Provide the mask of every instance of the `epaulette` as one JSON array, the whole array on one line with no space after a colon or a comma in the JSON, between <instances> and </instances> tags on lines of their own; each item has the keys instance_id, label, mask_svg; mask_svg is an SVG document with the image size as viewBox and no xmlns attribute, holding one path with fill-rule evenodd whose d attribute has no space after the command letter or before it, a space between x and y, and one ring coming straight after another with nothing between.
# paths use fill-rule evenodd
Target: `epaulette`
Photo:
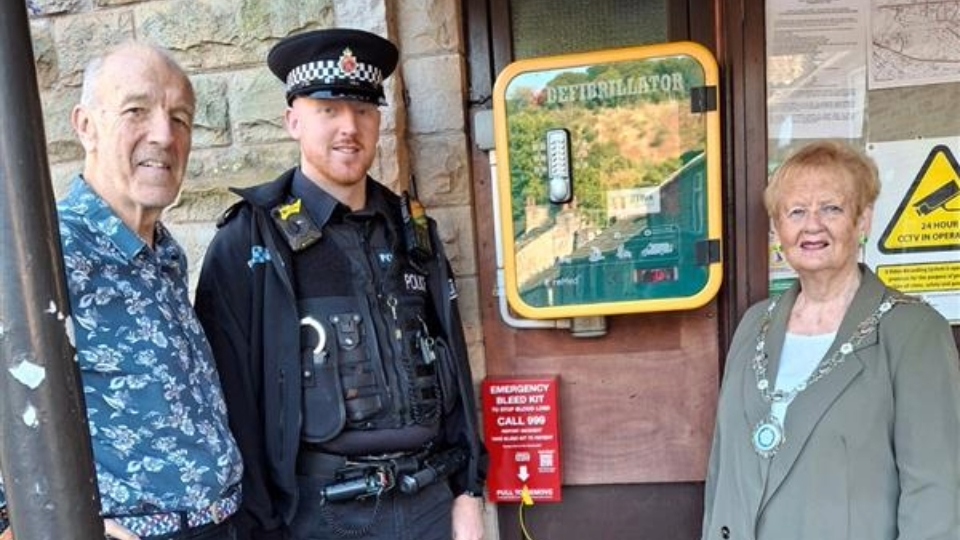
<instances>
[{"instance_id":1,"label":"epaulette","mask_svg":"<svg viewBox=\"0 0 960 540\"><path fill-rule=\"evenodd\" d=\"M222 213L218 219L216 225L217 229L221 228L238 214L240 207L247 203L246 201L242 200L235 203Z\"/></svg>"}]
</instances>

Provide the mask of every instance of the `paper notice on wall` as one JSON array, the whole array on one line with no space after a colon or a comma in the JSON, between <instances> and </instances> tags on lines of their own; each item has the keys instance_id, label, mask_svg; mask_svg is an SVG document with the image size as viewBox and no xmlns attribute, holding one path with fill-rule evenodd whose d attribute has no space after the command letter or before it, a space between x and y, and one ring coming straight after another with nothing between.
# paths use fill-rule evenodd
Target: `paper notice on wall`
<instances>
[{"instance_id":1,"label":"paper notice on wall","mask_svg":"<svg viewBox=\"0 0 960 540\"><path fill-rule=\"evenodd\" d=\"M858 138L862 135L866 85L866 54L868 1L864 0L822 0L815 2L796 0L772 0L767 2L766 40L767 46L767 87L769 136L784 145L795 139L818 138Z\"/></svg>"},{"instance_id":2,"label":"paper notice on wall","mask_svg":"<svg viewBox=\"0 0 960 540\"><path fill-rule=\"evenodd\" d=\"M933 2L926 0L875 0L872 7L869 74L870 89L874 89L956 82L960 80L960 1L948 0Z\"/></svg>"}]
</instances>

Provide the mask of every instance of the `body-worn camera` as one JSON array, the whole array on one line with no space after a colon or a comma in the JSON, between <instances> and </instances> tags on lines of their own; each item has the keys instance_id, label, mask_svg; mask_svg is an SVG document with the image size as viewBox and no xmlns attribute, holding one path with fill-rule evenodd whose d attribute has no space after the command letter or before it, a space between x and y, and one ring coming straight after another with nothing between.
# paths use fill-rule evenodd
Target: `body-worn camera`
<instances>
[{"instance_id":1,"label":"body-worn camera","mask_svg":"<svg viewBox=\"0 0 960 540\"><path fill-rule=\"evenodd\" d=\"M276 207L271 210L271 218L291 248L295 252L302 251L317 242L322 236L322 232L313 221L307 212L302 210L302 203L301 199L296 200Z\"/></svg>"}]
</instances>

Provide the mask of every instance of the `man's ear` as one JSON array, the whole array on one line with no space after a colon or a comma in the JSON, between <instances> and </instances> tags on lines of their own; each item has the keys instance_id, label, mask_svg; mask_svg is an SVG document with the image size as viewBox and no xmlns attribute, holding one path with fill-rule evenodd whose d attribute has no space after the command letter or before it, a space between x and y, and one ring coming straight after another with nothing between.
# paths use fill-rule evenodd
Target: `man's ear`
<instances>
[{"instance_id":1,"label":"man's ear","mask_svg":"<svg viewBox=\"0 0 960 540\"><path fill-rule=\"evenodd\" d=\"M95 123L91 117L91 112L81 105L76 105L71 112L71 123L80 140L85 152L89 153L95 151L97 139L97 132Z\"/></svg>"},{"instance_id":2,"label":"man's ear","mask_svg":"<svg viewBox=\"0 0 960 540\"><path fill-rule=\"evenodd\" d=\"M286 129L291 138L295 140L299 140L301 135L300 113L291 106L286 108L284 117L284 121Z\"/></svg>"}]
</instances>

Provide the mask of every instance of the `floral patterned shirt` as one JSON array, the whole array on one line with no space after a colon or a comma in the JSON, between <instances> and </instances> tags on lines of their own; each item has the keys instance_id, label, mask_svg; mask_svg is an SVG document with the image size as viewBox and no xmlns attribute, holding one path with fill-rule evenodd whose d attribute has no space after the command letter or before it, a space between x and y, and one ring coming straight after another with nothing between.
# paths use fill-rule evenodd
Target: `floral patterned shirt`
<instances>
[{"instance_id":1,"label":"floral patterned shirt","mask_svg":"<svg viewBox=\"0 0 960 540\"><path fill-rule=\"evenodd\" d=\"M75 333L75 342L85 398L103 512L107 516L201 510L220 499L241 480L242 466L238 448L229 430L225 406L210 347L189 300L186 254L162 224L157 223L154 249L145 244L79 176L72 183L68 196L58 204L61 241Z\"/></svg>"}]
</instances>

